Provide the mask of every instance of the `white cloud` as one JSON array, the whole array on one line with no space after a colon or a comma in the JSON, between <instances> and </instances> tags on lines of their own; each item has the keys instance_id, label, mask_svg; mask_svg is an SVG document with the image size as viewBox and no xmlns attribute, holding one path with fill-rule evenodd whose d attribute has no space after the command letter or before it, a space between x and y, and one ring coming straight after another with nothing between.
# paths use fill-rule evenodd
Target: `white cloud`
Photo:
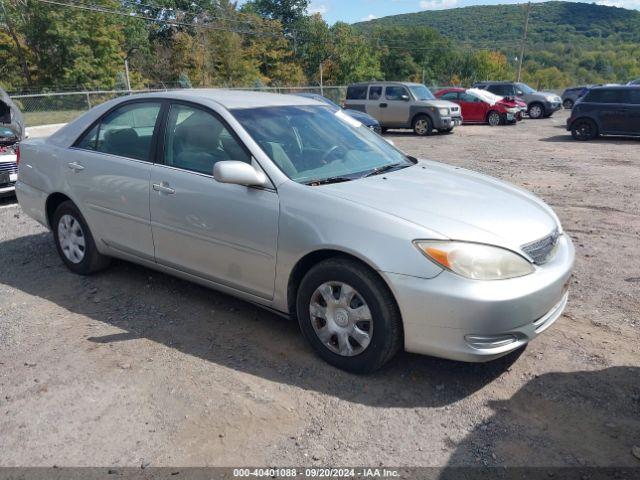
<instances>
[{"instance_id":1,"label":"white cloud","mask_svg":"<svg viewBox=\"0 0 640 480\"><path fill-rule=\"evenodd\" d=\"M594 2L600 5L616 7L631 9L640 9L640 0L598 0Z\"/></svg>"},{"instance_id":2,"label":"white cloud","mask_svg":"<svg viewBox=\"0 0 640 480\"><path fill-rule=\"evenodd\" d=\"M313 3L309 6L308 10L309 14L316 14L325 15L328 11L329 9L327 5L323 4L317 4Z\"/></svg>"},{"instance_id":3,"label":"white cloud","mask_svg":"<svg viewBox=\"0 0 640 480\"><path fill-rule=\"evenodd\" d=\"M459 0L421 0L419 3L421 9L426 10L439 10L451 8L455 7L458 3Z\"/></svg>"},{"instance_id":4,"label":"white cloud","mask_svg":"<svg viewBox=\"0 0 640 480\"><path fill-rule=\"evenodd\" d=\"M368 21L373 20L378 18L377 16L371 13L361 19L361 21Z\"/></svg>"}]
</instances>

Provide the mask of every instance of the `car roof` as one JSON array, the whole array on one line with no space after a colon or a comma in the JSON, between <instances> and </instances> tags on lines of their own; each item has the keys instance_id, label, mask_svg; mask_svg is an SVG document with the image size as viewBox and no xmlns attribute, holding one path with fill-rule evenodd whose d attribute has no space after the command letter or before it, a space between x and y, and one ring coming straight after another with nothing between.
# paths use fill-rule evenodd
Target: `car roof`
<instances>
[{"instance_id":1,"label":"car roof","mask_svg":"<svg viewBox=\"0 0 640 480\"><path fill-rule=\"evenodd\" d=\"M511 84L520 83L522 82L508 81L482 81L480 82L476 82L475 85L481 85L500 84Z\"/></svg>"},{"instance_id":2,"label":"car roof","mask_svg":"<svg viewBox=\"0 0 640 480\"><path fill-rule=\"evenodd\" d=\"M396 81L369 81L365 82L361 82L350 84L349 87L356 86L381 85L393 85L416 86L424 86L424 84L412 82Z\"/></svg>"},{"instance_id":3,"label":"car roof","mask_svg":"<svg viewBox=\"0 0 640 480\"><path fill-rule=\"evenodd\" d=\"M214 101L228 109L240 109L279 106L318 105L320 102L311 98L294 95L260 92L244 90L212 89L184 89L182 90L172 90L164 92L146 93L129 96L127 99L147 98L148 97L174 99L192 101L198 103L204 100Z\"/></svg>"},{"instance_id":4,"label":"car roof","mask_svg":"<svg viewBox=\"0 0 640 480\"><path fill-rule=\"evenodd\" d=\"M595 90L625 90L629 89L634 90L638 90L640 89L640 85L602 85L604 86L599 86L591 88L590 90L594 91Z\"/></svg>"}]
</instances>

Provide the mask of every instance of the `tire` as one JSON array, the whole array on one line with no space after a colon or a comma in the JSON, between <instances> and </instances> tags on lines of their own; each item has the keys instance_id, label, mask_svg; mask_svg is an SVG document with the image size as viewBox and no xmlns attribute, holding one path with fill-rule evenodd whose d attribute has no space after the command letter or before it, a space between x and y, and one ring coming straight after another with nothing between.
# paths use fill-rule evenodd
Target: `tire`
<instances>
[{"instance_id":1,"label":"tire","mask_svg":"<svg viewBox=\"0 0 640 480\"><path fill-rule=\"evenodd\" d=\"M370 373L380 368L392 358L402 346L402 326L400 313L394 298L387 286L373 271L355 260L341 257L336 257L318 263L305 275L299 287L296 302L297 317L303 334L319 356L335 367L355 373Z\"/></svg>"},{"instance_id":2,"label":"tire","mask_svg":"<svg viewBox=\"0 0 640 480\"><path fill-rule=\"evenodd\" d=\"M502 115L498 112L494 110L491 110L487 115L487 121L490 126L497 126L502 124L503 120Z\"/></svg>"},{"instance_id":3,"label":"tire","mask_svg":"<svg viewBox=\"0 0 640 480\"><path fill-rule=\"evenodd\" d=\"M572 109L574 105L574 101L570 99L565 99L563 103L563 107L566 109L570 110Z\"/></svg>"},{"instance_id":4,"label":"tire","mask_svg":"<svg viewBox=\"0 0 640 480\"><path fill-rule=\"evenodd\" d=\"M528 114L530 118L535 119L539 119L543 118L545 114L545 110L543 105L541 103L535 102L530 105L528 109Z\"/></svg>"},{"instance_id":5,"label":"tire","mask_svg":"<svg viewBox=\"0 0 640 480\"><path fill-rule=\"evenodd\" d=\"M428 136L432 134L433 129L433 125L431 119L426 115L417 115L414 119L412 123L412 127L415 134L419 136Z\"/></svg>"},{"instance_id":6,"label":"tire","mask_svg":"<svg viewBox=\"0 0 640 480\"><path fill-rule=\"evenodd\" d=\"M76 274L87 275L100 271L108 266L111 259L99 253L90 230L84 218L74 203L70 201L65 201L58 206L53 215L52 228L57 251L66 267Z\"/></svg>"},{"instance_id":7,"label":"tire","mask_svg":"<svg viewBox=\"0 0 640 480\"><path fill-rule=\"evenodd\" d=\"M453 132L454 128L452 127L444 129L438 129L438 132L442 134L449 134Z\"/></svg>"},{"instance_id":8,"label":"tire","mask_svg":"<svg viewBox=\"0 0 640 480\"><path fill-rule=\"evenodd\" d=\"M573 122L571 126L571 133L573 138L577 140L584 141L595 139L598 135L598 129L596 124L592 120L584 118L585 119L578 119Z\"/></svg>"}]
</instances>

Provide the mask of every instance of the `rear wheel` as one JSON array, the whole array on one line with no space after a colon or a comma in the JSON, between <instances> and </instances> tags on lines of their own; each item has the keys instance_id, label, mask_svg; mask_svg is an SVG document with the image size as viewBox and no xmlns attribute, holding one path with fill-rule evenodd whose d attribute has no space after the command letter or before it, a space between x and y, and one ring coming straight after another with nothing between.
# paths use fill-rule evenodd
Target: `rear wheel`
<instances>
[{"instance_id":1,"label":"rear wheel","mask_svg":"<svg viewBox=\"0 0 640 480\"><path fill-rule=\"evenodd\" d=\"M417 115L413 122L413 129L415 134L419 136L426 136L431 135L433 130L433 126L430 118L426 115Z\"/></svg>"},{"instance_id":2,"label":"rear wheel","mask_svg":"<svg viewBox=\"0 0 640 480\"><path fill-rule=\"evenodd\" d=\"M534 119L538 119L542 118L545 114L545 110L543 105L539 103L534 103L529 106L529 108L528 113L530 118Z\"/></svg>"},{"instance_id":3,"label":"rear wheel","mask_svg":"<svg viewBox=\"0 0 640 480\"><path fill-rule=\"evenodd\" d=\"M502 117L499 112L493 110L488 113L487 117L487 121L490 126L497 126L501 124L502 122Z\"/></svg>"},{"instance_id":4,"label":"rear wheel","mask_svg":"<svg viewBox=\"0 0 640 480\"><path fill-rule=\"evenodd\" d=\"M590 140L596 138L598 135L598 131L597 126L592 120L588 119L579 119L574 121L571 127L571 133L574 139L584 141Z\"/></svg>"},{"instance_id":5,"label":"rear wheel","mask_svg":"<svg viewBox=\"0 0 640 480\"><path fill-rule=\"evenodd\" d=\"M65 201L58 206L54 213L51 224L57 249L62 260L69 269L75 273L83 275L87 275L103 269L109 265L111 259L99 253L95 245L94 239L84 218L74 203L70 201Z\"/></svg>"},{"instance_id":6,"label":"rear wheel","mask_svg":"<svg viewBox=\"0 0 640 480\"><path fill-rule=\"evenodd\" d=\"M573 100L569 99L565 99L563 103L563 107L566 109L572 109L574 104Z\"/></svg>"},{"instance_id":7,"label":"rear wheel","mask_svg":"<svg viewBox=\"0 0 640 480\"><path fill-rule=\"evenodd\" d=\"M313 267L304 277L298 290L296 306L298 320L303 334L319 356L329 363L339 368L356 373L367 373L379 369L395 355L402 345L402 330L400 313L393 297L386 285L377 275L365 266L354 260L342 258L334 258L322 262Z\"/></svg>"}]
</instances>

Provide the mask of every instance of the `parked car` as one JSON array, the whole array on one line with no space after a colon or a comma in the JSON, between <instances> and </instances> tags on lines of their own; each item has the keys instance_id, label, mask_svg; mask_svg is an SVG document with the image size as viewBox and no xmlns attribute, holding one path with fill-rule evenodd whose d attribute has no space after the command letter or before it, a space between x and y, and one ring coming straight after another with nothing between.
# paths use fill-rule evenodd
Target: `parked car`
<instances>
[{"instance_id":1,"label":"parked car","mask_svg":"<svg viewBox=\"0 0 640 480\"><path fill-rule=\"evenodd\" d=\"M627 85L640 85L640 78L639 78L632 80L627 83Z\"/></svg>"},{"instance_id":2,"label":"parked car","mask_svg":"<svg viewBox=\"0 0 640 480\"><path fill-rule=\"evenodd\" d=\"M0 197L4 197L14 195L15 189L15 183L17 179L17 155L16 150L17 146L22 139L25 131L24 124L20 110L12 101L5 91L0 88Z\"/></svg>"},{"instance_id":3,"label":"parked car","mask_svg":"<svg viewBox=\"0 0 640 480\"><path fill-rule=\"evenodd\" d=\"M567 122L567 129L576 140L591 140L600 135L626 135L635 136L640 135L640 86L604 86L591 89L580 101L576 103Z\"/></svg>"},{"instance_id":4,"label":"parked car","mask_svg":"<svg viewBox=\"0 0 640 480\"><path fill-rule=\"evenodd\" d=\"M322 102L330 106L335 111L342 110L350 116L377 133L381 135L382 131L379 121L378 120L367 114L361 111L349 109L344 109L329 99L321 95L312 93L299 93L298 96L309 98Z\"/></svg>"},{"instance_id":5,"label":"parked car","mask_svg":"<svg viewBox=\"0 0 640 480\"><path fill-rule=\"evenodd\" d=\"M586 94L592 86L579 86L565 89L561 96L563 107L566 109L572 109L576 101Z\"/></svg>"},{"instance_id":6,"label":"parked car","mask_svg":"<svg viewBox=\"0 0 640 480\"><path fill-rule=\"evenodd\" d=\"M99 105L45 139L33 139L22 142L17 191L22 210L51 230L61 260L73 273L90 274L108 266L110 256L125 259L211 287L297 319L303 333L320 357L338 367L357 372L375 371L401 350L472 362L492 360L520 347L552 325L564 310L575 251L552 209L533 194L498 180L450 165L411 158L341 111L311 99L263 93L196 89L120 97Z\"/></svg>"},{"instance_id":7,"label":"parked car","mask_svg":"<svg viewBox=\"0 0 640 480\"><path fill-rule=\"evenodd\" d=\"M453 131L454 127L462 123L460 107L454 103L436 99L429 89L424 85L415 83L399 82L368 82L350 85L347 90L345 108L362 111L374 117L380 122L383 132L391 128L412 128L415 134L422 136L431 135L435 129L441 133L447 133Z\"/></svg>"},{"instance_id":8,"label":"parked car","mask_svg":"<svg viewBox=\"0 0 640 480\"><path fill-rule=\"evenodd\" d=\"M462 113L465 123L487 123L492 126L504 124L513 124L522 118L520 108L514 99L497 96L485 90L478 89L448 88L439 91L434 95L438 98L451 101L460 105Z\"/></svg>"},{"instance_id":9,"label":"parked car","mask_svg":"<svg viewBox=\"0 0 640 480\"><path fill-rule=\"evenodd\" d=\"M498 82L480 82L473 85L473 87L487 90L497 95L505 97L518 97L523 99L527 104L527 112L530 118L535 119L550 117L555 112L562 108L562 100L557 94L549 92L540 92L533 89L524 83L518 82L509 82L502 81Z\"/></svg>"}]
</instances>

